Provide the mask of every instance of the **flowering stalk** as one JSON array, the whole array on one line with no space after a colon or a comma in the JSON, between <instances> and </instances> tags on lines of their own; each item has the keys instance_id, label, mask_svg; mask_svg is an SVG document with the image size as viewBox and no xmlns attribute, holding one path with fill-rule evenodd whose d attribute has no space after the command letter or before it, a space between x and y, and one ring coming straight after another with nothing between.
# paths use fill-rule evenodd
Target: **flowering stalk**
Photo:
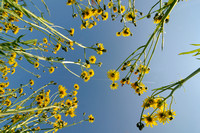
<instances>
[{"instance_id":1,"label":"flowering stalk","mask_svg":"<svg viewBox=\"0 0 200 133\"><path fill-rule=\"evenodd\" d=\"M148 127L149 124L156 125L157 125L155 121L157 120L162 123L165 124L168 120L169 117L169 120L172 120L176 114L174 112L173 113L171 108L173 97L174 92L179 88L186 82L194 76L199 73L200 73L200 68L199 68L193 72L185 78L175 83L170 84L166 86L161 87L156 89L153 89L153 92L151 96L144 100L142 107L143 105L143 107L140 118L140 120L137 125L137 126L141 131L144 127L144 123L143 125L142 120L143 122L144 120ZM153 107L154 109L151 114L147 117L144 114L145 109L150 108L148 107ZM168 96L164 97L159 97L159 94L161 94L169 90L171 91ZM166 102L170 97L172 98L170 104L169 110L167 111L167 106ZM158 113L160 109L161 110L163 111L163 116L159 116L159 112L157 115L156 110ZM157 116L154 120L154 121L149 119L150 117L154 117ZM167 112L171 113L169 114L167 114ZM165 112L166 114L164 114Z\"/></svg>"}]
</instances>

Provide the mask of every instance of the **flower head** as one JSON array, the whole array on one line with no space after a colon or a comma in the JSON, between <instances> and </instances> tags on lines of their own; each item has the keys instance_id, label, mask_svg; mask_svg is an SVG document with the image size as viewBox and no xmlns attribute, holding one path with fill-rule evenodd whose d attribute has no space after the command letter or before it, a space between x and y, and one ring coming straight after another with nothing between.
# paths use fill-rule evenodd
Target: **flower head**
<instances>
[{"instance_id":1,"label":"flower head","mask_svg":"<svg viewBox=\"0 0 200 133\"><path fill-rule=\"evenodd\" d=\"M47 38L43 38L43 43L47 44L46 43L48 42Z\"/></svg>"},{"instance_id":2,"label":"flower head","mask_svg":"<svg viewBox=\"0 0 200 133\"><path fill-rule=\"evenodd\" d=\"M74 88L77 90L79 90L79 85L78 84L74 84Z\"/></svg>"},{"instance_id":3,"label":"flower head","mask_svg":"<svg viewBox=\"0 0 200 133\"><path fill-rule=\"evenodd\" d=\"M63 97L67 96L66 90L68 89L65 89L65 87L61 85L58 86L59 93L60 95L59 94L60 98L65 98Z\"/></svg>"},{"instance_id":4,"label":"flower head","mask_svg":"<svg viewBox=\"0 0 200 133\"><path fill-rule=\"evenodd\" d=\"M113 82L110 86L111 89L114 90L118 88L118 83Z\"/></svg>"},{"instance_id":5,"label":"flower head","mask_svg":"<svg viewBox=\"0 0 200 133\"><path fill-rule=\"evenodd\" d=\"M148 112L148 115L143 114L145 115L143 115L143 120L146 124L147 127L150 125L152 128L154 124L154 126L157 125L156 119L157 120L155 116L156 115L150 115Z\"/></svg>"},{"instance_id":6,"label":"flower head","mask_svg":"<svg viewBox=\"0 0 200 133\"><path fill-rule=\"evenodd\" d=\"M69 32L71 37L72 36L74 35L74 28L71 28Z\"/></svg>"},{"instance_id":7,"label":"flower head","mask_svg":"<svg viewBox=\"0 0 200 133\"><path fill-rule=\"evenodd\" d=\"M92 69L91 68L88 72L89 76L92 77L94 76L94 70Z\"/></svg>"},{"instance_id":8,"label":"flower head","mask_svg":"<svg viewBox=\"0 0 200 133\"><path fill-rule=\"evenodd\" d=\"M54 72L54 67L52 65L49 70L49 72L50 74Z\"/></svg>"},{"instance_id":9,"label":"flower head","mask_svg":"<svg viewBox=\"0 0 200 133\"><path fill-rule=\"evenodd\" d=\"M90 123L93 123L95 119L94 118L92 114L88 116L88 119Z\"/></svg>"},{"instance_id":10,"label":"flower head","mask_svg":"<svg viewBox=\"0 0 200 133\"><path fill-rule=\"evenodd\" d=\"M29 83L32 87L34 84L34 80L31 79L29 82Z\"/></svg>"},{"instance_id":11,"label":"flower head","mask_svg":"<svg viewBox=\"0 0 200 133\"><path fill-rule=\"evenodd\" d=\"M91 56L89 57L89 61L91 64L95 64L96 60L96 57L95 56Z\"/></svg>"},{"instance_id":12,"label":"flower head","mask_svg":"<svg viewBox=\"0 0 200 133\"><path fill-rule=\"evenodd\" d=\"M34 68L38 68L39 66L39 62L34 62Z\"/></svg>"},{"instance_id":13,"label":"flower head","mask_svg":"<svg viewBox=\"0 0 200 133\"><path fill-rule=\"evenodd\" d=\"M110 70L107 72L107 76L110 80L114 81L119 80L119 76L120 76L118 71L114 70Z\"/></svg>"}]
</instances>

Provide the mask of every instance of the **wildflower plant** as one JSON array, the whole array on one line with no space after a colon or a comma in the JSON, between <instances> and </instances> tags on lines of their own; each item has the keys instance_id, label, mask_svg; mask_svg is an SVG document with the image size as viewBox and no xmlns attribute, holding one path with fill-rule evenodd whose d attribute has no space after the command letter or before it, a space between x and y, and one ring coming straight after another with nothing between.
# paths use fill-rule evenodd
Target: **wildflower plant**
<instances>
[{"instance_id":1,"label":"wildflower plant","mask_svg":"<svg viewBox=\"0 0 200 133\"><path fill-rule=\"evenodd\" d=\"M136 27L136 22L145 18L151 18L152 15L154 15L153 20L156 26L155 30L153 32L150 36L145 45L140 46L135 50L121 63L117 69L110 70L107 72L107 76L112 82L110 86L111 89L117 89L118 85L117 81L120 79L119 74L120 76L120 71L126 71L125 77L121 78L120 83L122 86L126 84L131 86L134 90L136 94L141 95L149 89L144 85L143 80L144 76L150 72L150 68L149 65L160 39L161 39L161 49L164 50L164 28L165 24L169 22L170 14L173 9L177 4L180 0L171 0L163 2L164 1L160 0L152 6L152 7L146 15L142 17L139 17L136 21L136 15L138 11L135 8L135 0L129 1L129 5L124 14L121 11L122 17L122 22L132 22ZM152 89L152 94L143 101L142 108L143 108L141 113L140 120L136 125L141 131L145 126L148 127L148 126L152 127L158 125L158 123L162 123L163 125L174 119L174 116L177 114L172 110L173 96L174 92L184 84L188 80L198 73L199 73L199 69L198 69L192 73L186 78L174 83L154 89ZM116 36L122 36L120 35L127 36L131 35L129 28L125 25L122 31L116 33ZM187 52L180 53L180 55L187 54L196 53L195 56L199 54L199 49L198 49ZM114 5L114 2L111 1L107 4L110 9L112 5L114 10L115 7L116 12L118 11ZM144 114L146 109L154 110L150 113ZM121 1L118 1L118 10L121 5ZM166 96L160 96L167 92L170 93ZM199 44L191 44L195 46L199 46ZM144 14L140 12L141 16Z\"/></svg>"},{"instance_id":2,"label":"wildflower plant","mask_svg":"<svg viewBox=\"0 0 200 133\"><path fill-rule=\"evenodd\" d=\"M19 3L12 0L6 0L1 2L2 6L1 7L2 12L6 12L8 16L2 16L2 30L1 32L2 36L1 38L2 42L0 47L1 55L8 58L2 58L5 60L1 60L2 70L2 76L5 76L7 72L6 67L5 70L3 68L6 66L10 68L14 68L18 66L37 77L41 76L31 72L25 68L19 65L18 60L22 60L24 58L30 63L34 65L35 69L36 68L42 67L50 72L48 73L53 73L56 67L54 64L59 63L63 65L67 70L76 76L81 77L69 69L66 65L69 64L74 64L79 65L82 71L85 69L88 71L87 69L90 68L90 63L86 57L86 49L91 49L96 51L100 55L107 51L106 50L103 45L104 44L98 43L89 47L83 45L68 38L74 35L74 29L72 28L68 30L62 27L54 25L54 24L46 20L42 17L37 16L27 9L24 5L28 4L23 1L19 2ZM62 57L56 56L57 52L61 50L68 53L68 50L75 50L74 45L75 45L84 49L84 56L85 58L82 62L79 58L77 61L67 61ZM34 29L44 33L44 37L41 41L37 39L33 39L24 41L23 38L26 35L21 35L17 37L6 33L11 29L15 35L21 30L29 30L31 33ZM65 36L53 27L57 27L66 31L69 33L69 37ZM19 22L25 23L25 28L20 28L15 24L11 24L15 21ZM43 56L50 52L54 53L53 57L52 55ZM45 66L42 62L49 62L49 66ZM42 1L45 5L48 12L49 10L46 4ZM97 65L93 62L91 62L92 65ZM13 69L14 74L15 69ZM17 31L14 30L17 29ZM20 16L19 14L20 11Z\"/></svg>"},{"instance_id":3,"label":"wildflower plant","mask_svg":"<svg viewBox=\"0 0 200 133\"><path fill-rule=\"evenodd\" d=\"M43 16L43 12L31 1L5 0L0 0L0 35L1 33L0 41L0 72L2 81L0 83L0 95L1 103L0 112L1 122L5 126L0 128L0 132L33 132L38 131L55 132L59 129L87 121L91 123L94 121L94 116L89 115L85 119L85 113L83 120L76 123L72 123L70 124L61 118L62 114L69 117L76 117L75 110L78 106L78 101L76 96L80 85L75 84L73 89L67 90L64 86L60 85L58 87L58 91L50 94L51 90L46 90L44 89L51 85L57 85L53 81L46 85L40 88L35 90L34 85L35 84L34 79L30 79L28 83L24 85L22 83L18 89L10 89L9 86L9 78L13 73L14 75L17 67L18 67L38 78L42 75L37 74L25 66L24 67L22 62L26 61L32 65L36 69L43 69L43 72L47 71L52 75L56 69L58 64L60 64L75 76L82 78L87 81L94 76L94 70L90 68L90 64L100 66L102 63L97 63L95 55L91 55L89 59L86 56L86 50L94 50L97 54L102 55L106 50L101 42L90 46L85 46L69 38L73 38L75 32L74 28L66 29L60 26L57 26L47 20ZM75 50L77 46L84 49L83 55L84 55L83 60L77 58L77 61L67 61L62 57L58 56L58 52L62 51L67 54L68 50ZM20 33L24 30L32 34L35 30L43 34L43 38L26 40L26 35ZM80 66L81 74L77 74L67 67L68 64L74 64ZM45 2L41 0L45 7L47 12L50 14L48 7ZM31 89L33 93L27 96L26 93L27 89ZM40 124L46 124L51 126L47 128L40 127ZM58 30L63 30L68 33L68 35L64 35ZM36 7L33 11L29 10L30 5ZM81 76L83 72L87 73L86 77Z\"/></svg>"},{"instance_id":4,"label":"wildflower plant","mask_svg":"<svg viewBox=\"0 0 200 133\"><path fill-rule=\"evenodd\" d=\"M43 17L43 13L33 1L17 0L0 0L0 65L0 72L2 81L0 83L0 123L5 124L0 129L1 132L33 132L37 131L56 132L60 129L81 123L85 121L92 123L95 121L95 117L91 114L85 117L86 113L83 114L83 119L77 122L71 123L67 121L69 117L76 117L76 110L78 106L78 100L77 96L79 88L79 84L74 84L70 89L53 81L39 88L34 87L35 81L31 78L27 84L21 84L17 89L10 89L9 85L11 84L9 81L10 76L15 73L18 67L38 78L42 77L25 66L21 65L25 61L31 64L34 69L46 71L53 75L60 64L69 72L87 82L94 76L95 72L91 67L95 65L99 66L103 65L98 60L96 55L87 55L87 50L93 50L97 55L101 55L107 51L102 43L98 42L90 46L87 46L76 41L72 38L75 36L76 30L71 27L65 28L54 24ZM134 36L134 32L132 32L129 24L136 26L141 19L152 18L155 25L155 29L148 39L146 43L135 50L115 69L112 69L107 72L107 76L111 83L110 87L113 91L118 88L119 84L123 85L127 84L133 89L136 94L140 96L149 89L143 82L144 76L150 72L150 63L157 46L161 39L161 49L164 50L164 27L169 21L171 12L180 0L158 0L145 15L135 7L135 0L127 0L127 6L122 0L111 0L106 2L103 0L89 0L85 1L71 0L66 0L66 5L72 8L72 18L79 17L81 22L80 29L90 29L97 25L99 20L105 21L110 17L113 21L118 20L123 24L122 28L115 32L117 37L121 36L125 37ZM136 126L141 130L145 127L151 127L155 126L159 123L165 124L174 119L176 113L172 110L173 96L174 92L184 84L188 80L200 72L200 67L186 78L171 84L154 89L152 89L152 94L143 101L140 119ZM75 50L78 47L83 49L83 58L79 58L75 61L67 60L58 53L62 52L68 54L69 50ZM42 33L43 37L38 39L26 39L26 35L22 34L22 30L27 31L31 34L35 31ZM79 65L81 72L77 73L67 67L71 64ZM195 56L199 55L199 49L179 54L187 54L196 53ZM50 14L50 10L44 0L40 0L46 9L46 12ZM29 89L34 92L28 96L25 92ZM49 86L53 86L58 90L54 92ZM120 78L122 71L126 73L124 77ZM30 11L29 6L34 6L35 8ZM40 124L45 124L49 126L41 127ZM67 35L62 34L60 30L64 31ZM192 44L195 46L200 46L199 44ZM146 113L147 110L153 110ZM169 95L163 96L164 93Z\"/></svg>"},{"instance_id":5,"label":"wildflower plant","mask_svg":"<svg viewBox=\"0 0 200 133\"><path fill-rule=\"evenodd\" d=\"M55 132L60 129L81 123L85 121L94 122L94 118L91 114L86 119L83 115L83 120L79 121L75 123L68 123L67 119L70 117L75 117L76 110L78 106L78 100L76 95L77 93L77 88L78 84L75 84L76 88L73 88L68 91L65 86L59 85L52 81L49 83L37 89L32 89L33 93L27 96L23 91L24 90L30 89L29 85L33 86L33 82L30 81L29 83L22 85L18 88L14 89L10 89L2 83L0 84L4 87L1 87L1 97L0 95L1 103L0 122L6 125L0 128L0 132L32 132L36 131ZM51 92L53 91L51 86L57 87L57 92ZM39 125L44 124L49 125L44 128ZM64 116L60 114L64 114L65 118L61 118ZM46 87L49 90L45 90Z\"/></svg>"}]
</instances>

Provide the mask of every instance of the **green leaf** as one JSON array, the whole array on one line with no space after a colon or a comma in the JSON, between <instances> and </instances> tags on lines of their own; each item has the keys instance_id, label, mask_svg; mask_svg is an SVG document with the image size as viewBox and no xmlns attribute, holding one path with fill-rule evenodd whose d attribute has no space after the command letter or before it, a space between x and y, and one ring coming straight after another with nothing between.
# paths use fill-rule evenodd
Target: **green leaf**
<instances>
[{"instance_id":1,"label":"green leaf","mask_svg":"<svg viewBox=\"0 0 200 133\"><path fill-rule=\"evenodd\" d=\"M192 44L190 45L196 46L200 46L200 44Z\"/></svg>"},{"instance_id":2,"label":"green leaf","mask_svg":"<svg viewBox=\"0 0 200 133\"><path fill-rule=\"evenodd\" d=\"M191 51L179 53L179 55L189 54L197 52L200 52L200 49L196 49Z\"/></svg>"},{"instance_id":3,"label":"green leaf","mask_svg":"<svg viewBox=\"0 0 200 133\"><path fill-rule=\"evenodd\" d=\"M34 59L30 60L32 59L28 56L24 54L24 56L26 59L30 64L34 64L34 62L32 60Z\"/></svg>"},{"instance_id":4,"label":"green leaf","mask_svg":"<svg viewBox=\"0 0 200 133\"><path fill-rule=\"evenodd\" d=\"M37 43L37 39L33 39L29 40L26 41L20 43L24 44L32 44Z\"/></svg>"},{"instance_id":5,"label":"green leaf","mask_svg":"<svg viewBox=\"0 0 200 133\"><path fill-rule=\"evenodd\" d=\"M5 53L0 50L0 54L3 55L5 55Z\"/></svg>"},{"instance_id":6,"label":"green leaf","mask_svg":"<svg viewBox=\"0 0 200 133\"><path fill-rule=\"evenodd\" d=\"M44 1L45 0L41 0L45 7L49 15L50 15L50 12L48 7Z\"/></svg>"},{"instance_id":7,"label":"green leaf","mask_svg":"<svg viewBox=\"0 0 200 133\"><path fill-rule=\"evenodd\" d=\"M17 43L19 43L21 38L25 36L26 35L21 35L14 41Z\"/></svg>"}]
</instances>

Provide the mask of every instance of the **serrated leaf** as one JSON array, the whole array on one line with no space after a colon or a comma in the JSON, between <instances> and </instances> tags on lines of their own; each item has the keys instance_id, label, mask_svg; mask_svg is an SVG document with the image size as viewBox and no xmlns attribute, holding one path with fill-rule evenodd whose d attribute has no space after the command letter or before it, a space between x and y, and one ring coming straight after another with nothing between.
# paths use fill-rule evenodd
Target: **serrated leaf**
<instances>
[{"instance_id":1,"label":"serrated leaf","mask_svg":"<svg viewBox=\"0 0 200 133\"><path fill-rule=\"evenodd\" d=\"M179 53L179 55L189 54L197 52L200 52L200 49L196 49L191 51Z\"/></svg>"}]
</instances>

